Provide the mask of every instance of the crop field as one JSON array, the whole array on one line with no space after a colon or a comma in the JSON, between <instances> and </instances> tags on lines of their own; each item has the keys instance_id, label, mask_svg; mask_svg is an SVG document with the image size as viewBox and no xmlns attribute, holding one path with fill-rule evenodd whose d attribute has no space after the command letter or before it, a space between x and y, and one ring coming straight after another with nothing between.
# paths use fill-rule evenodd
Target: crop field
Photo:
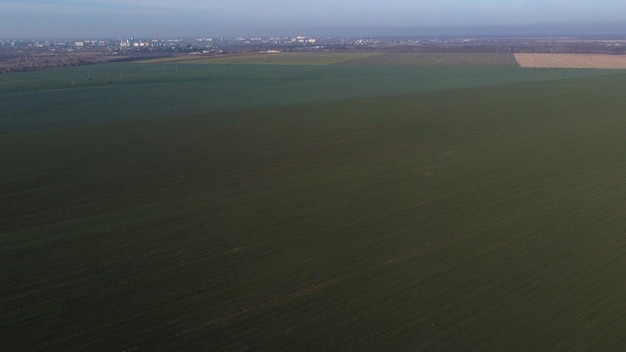
<instances>
[{"instance_id":1,"label":"crop field","mask_svg":"<svg viewBox=\"0 0 626 352\"><path fill-rule=\"evenodd\" d=\"M447 61L455 63L450 66L388 65L387 55L377 55L378 63L308 65L300 64L283 65L257 64L219 64L160 62L138 64L129 62L75 67L0 75L0 133L32 130L129 120L179 116L266 107L291 106L312 102L322 102L442 90L467 88L609 74L609 70L568 70L522 69L518 67L461 66L462 56L455 55ZM412 60L400 54L396 60L407 62Z\"/></svg>"},{"instance_id":2,"label":"crop field","mask_svg":"<svg viewBox=\"0 0 626 352\"><path fill-rule=\"evenodd\" d=\"M532 53L516 53L515 58L521 67L540 68L569 68L614 69L626 69L626 55L611 55L589 54L554 54Z\"/></svg>"},{"instance_id":3,"label":"crop field","mask_svg":"<svg viewBox=\"0 0 626 352\"><path fill-rule=\"evenodd\" d=\"M162 59L148 60L147 63L166 62L221 64L252 64L257 65L261 64L282 65L324 65L343 64L351 66L355 65L394 66L453 67L516 67L520 65L513 54L487 53L386 53L379 52L361 53L323 52L308 52L304 53L292 52L279 52L277 53L266 53L225 55L210 57L190 56Z\"/></svg>"},{"instance_id":4,"label":"crop field","mask_svg":"<svg viewBox=\"0 0 626 352\"><path fill-rule=\"evenodd\" d=\"M0 171L0 342L6 351L152 351L156 350L263 351L530 351L618 350L626 344L623 328L626 324L626 100L621 98L626 72L615 70L522 69L515 67L400 67L348 65L221 65L161 63L138 64L122 63L0 76L1 101ZM230 108L214 107L203 100L212 94L232 95ZM316 84L328 94L305 98L297 96ZM272 95L290 97L292 103L271 100ZM343 93L341 83L354 85L355 92ZM255 92L264 96L266 105L255 103ZM180 104L167 111L162 99ZM14 120L29 115L29 123Z\"/></svg>"},{"instance_id":5,"label":"crop field","mask_svg":"<svg viewBox=\"0 0 626 352\"><path fill-rule=\"evenodd\" d=\"M350 64L376 65L409 66L418 66L453 67L457 66L464 67L517 67L518 63L513 54L489 53L387 53L379 55L371 56L347 62Z\"/></svg>"},{"instance_id":6,"label":"crop field","mask_svg":"<svg viewBox=\"0 0 626 352\"><path fill-rule=\"evenodd\" d=\"M382 55L382 53L338 53L316 52L301 53L287 52L277 52L275 53L241 54L242 55L227 55L204 58L201 57L196 59L190 58L182 58L183 62L187 62L213 64L258 64L281 65L327 65L356 60L369 57Z\"/></svg>"}]
</instances>

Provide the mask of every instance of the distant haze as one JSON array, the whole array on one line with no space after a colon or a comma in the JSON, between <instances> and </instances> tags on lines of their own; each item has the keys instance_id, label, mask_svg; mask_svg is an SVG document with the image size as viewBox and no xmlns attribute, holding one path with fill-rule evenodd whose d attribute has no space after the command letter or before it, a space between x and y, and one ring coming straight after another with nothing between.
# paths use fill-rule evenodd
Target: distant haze
<instances>
[{"instance_id":1,"label":"distant haze","mask_svg":"<svg viewBox=\"0 0 626 352\"><path fill-rule=\"evenodd\" d=\"M140 37L174 37L274 35L412 35L588 35L626 35L626 24L623 17L626 12L626 0L587 1L573 0L325 0L308 1L298 0L234 0L230 1L198 0L0 0L0 39L21 38L112 38L133 36Z\"/></svg>"}]
</instances>

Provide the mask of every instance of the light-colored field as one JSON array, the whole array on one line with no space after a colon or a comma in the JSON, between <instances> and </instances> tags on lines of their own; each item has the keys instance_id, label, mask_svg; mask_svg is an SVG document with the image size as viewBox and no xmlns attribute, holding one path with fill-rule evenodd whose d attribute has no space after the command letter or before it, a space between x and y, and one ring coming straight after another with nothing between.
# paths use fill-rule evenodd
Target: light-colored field
<instances>
[{"instance_id":1,"label":"light-colored field","mask_svg":"<svg viewBox=\"0 0 626 352\"><path fill-rule=\"evenodd\" d=\"M556 54L534 53L516 53L515 58L521 67L532 68L586 68L609 69L626 69L626 55L612 55L590 54Z\"/></svg>"}]
</instances>

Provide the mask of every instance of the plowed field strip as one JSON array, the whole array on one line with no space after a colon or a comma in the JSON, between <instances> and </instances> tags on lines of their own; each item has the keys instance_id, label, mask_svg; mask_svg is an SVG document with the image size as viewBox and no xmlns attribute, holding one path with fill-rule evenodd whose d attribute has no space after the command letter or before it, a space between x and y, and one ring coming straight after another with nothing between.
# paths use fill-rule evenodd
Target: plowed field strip
<instances>
[{"instance_id":1,"label":"plowed field strip","mask_svg":"<svg viewBox=\"0 0 626 352\"><path fill-rule=\"evenodd\" d=\"M626 69L626 55L610 55L588 54L554 54L532 53L516 53L515 58L521 67L532 68L585 68L608 69Z\"/></svg>"}]
</instances>

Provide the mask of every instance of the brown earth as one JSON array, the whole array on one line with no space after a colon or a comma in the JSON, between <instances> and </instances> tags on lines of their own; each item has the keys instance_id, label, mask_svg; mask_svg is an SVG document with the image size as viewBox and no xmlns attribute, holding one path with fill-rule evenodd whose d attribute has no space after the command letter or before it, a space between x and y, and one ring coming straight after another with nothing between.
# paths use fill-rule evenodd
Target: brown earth
<instances>
[{"instance_id":1,"label":"brown earth","mask_svg":"<svg viewBox=\"0 0 626 352\"><path fill-rule=\"evenodd\" d=\"M515 58L521 67L534 68L585 68L608 69L626 69L626 55L587 54L556 54L534 53L516 53Z\"/></svg>"}]
</instances>

